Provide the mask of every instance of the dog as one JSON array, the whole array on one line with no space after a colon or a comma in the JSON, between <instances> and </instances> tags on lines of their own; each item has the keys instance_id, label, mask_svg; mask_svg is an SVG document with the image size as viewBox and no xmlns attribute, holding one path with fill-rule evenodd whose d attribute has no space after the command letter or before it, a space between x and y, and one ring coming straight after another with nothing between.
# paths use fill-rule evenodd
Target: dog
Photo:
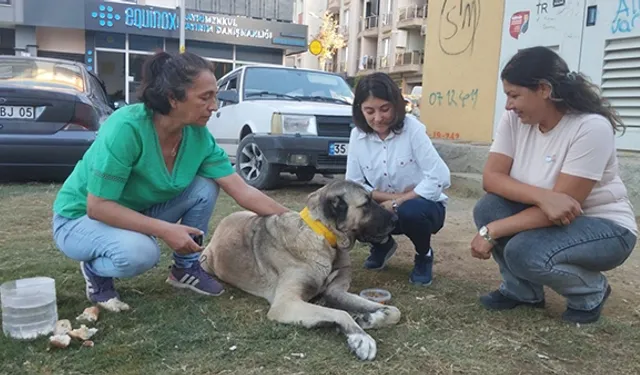
<instances>
[{"instance_id":1,"label":"dog","mask_svg":"<svg viewBox=\"0 0 640 375\"><path fill-rule=\"evenodd\" d=\"M299 325L309 328L335 325L346 337L349 350L362 360L374 360L377 352L376 341L364 330L394 325L401 319L399 308L374 302L348 292L351 281L351 267L349 253L356 241L379 242L387 238L397 224L398 216L376 203L360 184L344 180L336 180L308 195L305 208L300 212L290 212L278 215L260 216L248 211L235 212L221 220L199 259L204 270L225 283L268 301L270 308L267 314L268 319L281 323ZM316 303L323 301L325 306Z\"/></svg>"}]
</instances>

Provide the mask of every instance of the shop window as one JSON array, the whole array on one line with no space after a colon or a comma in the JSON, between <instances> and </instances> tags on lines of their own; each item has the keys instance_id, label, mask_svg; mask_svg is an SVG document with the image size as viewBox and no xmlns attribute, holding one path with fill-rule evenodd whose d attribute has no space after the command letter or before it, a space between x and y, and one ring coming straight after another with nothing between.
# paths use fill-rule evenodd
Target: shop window
<instances>
[{"instance_id":1,"label":"shop window","mask_svg":"<svg viewBox=\"0 0 640 375\"><path fill-rule=\"evenodd\" d=\"M213 61L212 63L214 66L214 70L215 68L214 74L217 79L219 79L228 73L233 69L233 64L231 63Z\"/></svg>"},{"instance_id":2,"label":"shop window","mask_svg":"<svg viewBox=\"0 0 640 375\"><path fill-rule=\"evenodd\" d=\"M126 35L124 34L99 32L95 34L95 46L97 47L117 49L125 49L125 41Z\"/></svg>"},{"instance_id":3,"label":"shop window","mask_svg":"<svg viewBox=\"0 0 640 375\"><path fill-rule=\"evenodd\" d=\"M70 53L50 51L42 50L38 50L37 55L40 57L60 59L79 62L84 64L85 60L85 56L82 54Z\"/></svg>"},{"instance_id":4,"label":"shop window","mask_svg":"<svg viewBox=\"0 0 640 375\"><path fill-rule=\"evenodd\" d=\"M158 50L163 50L164 46L163 38L147 36L139 35L133 35L129 34L129 50L145 51L149 51L154 52Z\"/></svg>"},{"instance_id":5,"label":"shop window","mask_svg":"<svg viewBox=\"0 0 640 375\"><path fill-rule=\"evenodd\" d=\"M265 48L245 46L236 46L236 60L242 61L262 63L279 65L283 65L283 51L279 49Z\"/></svg>"}]
</instances>

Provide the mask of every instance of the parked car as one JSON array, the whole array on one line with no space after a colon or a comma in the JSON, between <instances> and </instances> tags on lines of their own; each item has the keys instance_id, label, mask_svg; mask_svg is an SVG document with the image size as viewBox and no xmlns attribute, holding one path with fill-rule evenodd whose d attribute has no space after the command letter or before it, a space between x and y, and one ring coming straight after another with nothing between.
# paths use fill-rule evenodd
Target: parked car
<instances>
[{"instance_id":1,"label":"parked car","mask_svg":"<svg viewBox=\"0 0 640 375\"><path fill-rule=\"evenodd\" d=\"M64 178L74 167L94 140L101 124L116 108L109 100L103 82L81 63L57 59L34 57L10 56L0 56L0 174L4 176L16 173L33 178Z\"/></svg>"},{"instance_id":2,"label":"parked car","mask_svg":"<svg viewBox=\"0 0 640 375\"><path fill-rule=\"evenodd\" d=\"M259 189L269 189L276 186L282 173L293 173L302 181L309 181L317 174L340 174L345 172L349 137L353 125L351 105L353 98L353 92L345 80L339 75L322 71L276 66L253 65L236 68L219 80L219 108L206 125L220 146L226 151L240 176L251 185Z\"/></svg>"}]
</instances>

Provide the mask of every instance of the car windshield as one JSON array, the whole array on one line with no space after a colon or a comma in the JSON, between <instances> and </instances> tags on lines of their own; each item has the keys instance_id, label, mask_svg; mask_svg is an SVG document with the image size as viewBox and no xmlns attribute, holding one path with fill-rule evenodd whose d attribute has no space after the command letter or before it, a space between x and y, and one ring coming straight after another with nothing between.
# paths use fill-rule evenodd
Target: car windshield
<instances>
[{"instance_id":1,"label":"car windshield","mask_svg":"<svg viewBox=\"0 0 640 375\"><path fill-rule=\"evenodd\" d=\"M322 101L347 104L351 104L353 100L353 91L342 77L327 73L302 70L264 67L249 67L246 71L244 81L244 100L283 98L290 100L301 100Z\"/></svg>"},{"instance_id":2,"label":"car windshield","mask_svg":"<svg viewBox=\"0 0 640 375\"><path fill-rule=\"evenodd\" d=\"M41 86L63 88L70 88L79 91L84 91L85 85L81 69L75 65L56 62L28 59L15 59L0 59L0 83L21 86Z\"/></svg>"}]
</instances>

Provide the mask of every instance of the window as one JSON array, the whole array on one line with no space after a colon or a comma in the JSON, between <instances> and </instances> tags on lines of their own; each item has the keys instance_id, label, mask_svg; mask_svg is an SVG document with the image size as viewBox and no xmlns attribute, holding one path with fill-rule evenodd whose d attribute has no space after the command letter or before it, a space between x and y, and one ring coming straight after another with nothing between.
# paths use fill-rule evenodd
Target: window
<instances>
[{"instance_id":1,"label":"window","mask_svg":"<svg viewBox=\"0 0 640 375\"><path fill-rule=\"evenodd\" d=\"M333 100L343 100L351 103L353 100L353 93L349 86L343 78L337 75L328 73L305 71L293 69L258 67L247 67L244 78L244 96L245 100L273 99L274 96L311 96Z\"/></svg>"},{"instance_id":2,"label":"window","mask_svg":"<svg viewBox=\"0 0 640 375\"><path fill-rule=\"evenodd\" d=\"M4 80L9 81L14 85L35 86L42 86L70 88L83 92L85 89L85 84L81 68L76 65L46 61L35 59L12 59L0 62L0 81Z\"/></svg>"}]
</instances>

